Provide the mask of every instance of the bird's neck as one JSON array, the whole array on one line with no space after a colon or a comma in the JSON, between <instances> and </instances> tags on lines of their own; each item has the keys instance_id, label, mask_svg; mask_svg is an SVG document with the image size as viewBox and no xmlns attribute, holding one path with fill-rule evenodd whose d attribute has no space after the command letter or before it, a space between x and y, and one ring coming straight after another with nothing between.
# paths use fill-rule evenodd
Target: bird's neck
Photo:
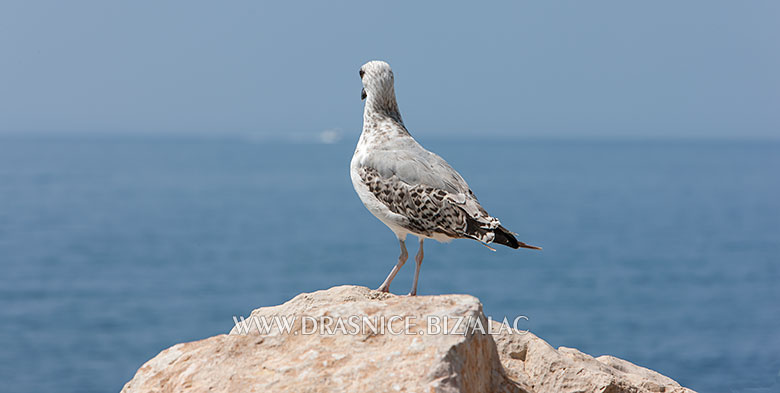
<instances>
[{"instance_id":1,"label":"bird's neck","mask_svg":"<svg viewBox=\"0 0 780 393\"><path fill-rule=\"evenodd\" d=\"M387 119L394 121L403 127L403 123L394 92L392 89L390 91L386 91L385 94L372 94L367 97L364 112L364 124L381 121Z\"/></svg>"}]
</instances>

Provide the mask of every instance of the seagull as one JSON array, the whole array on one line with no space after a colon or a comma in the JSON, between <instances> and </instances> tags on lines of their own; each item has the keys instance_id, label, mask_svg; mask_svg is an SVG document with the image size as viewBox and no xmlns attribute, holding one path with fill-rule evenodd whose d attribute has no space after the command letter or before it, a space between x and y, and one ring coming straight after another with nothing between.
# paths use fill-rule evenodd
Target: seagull
<instances>
[{"instance_id":1,"label":"seagull","mask_svg":"<svg viewBox=\"0 0 780 393\"><path fill-rule=\"evenodd\" d=\"M424 239L432 239L442 242L464 238L477 240L495 252L488 244L496 243L516 249L521 248L541 250L541 248L518 241L512 232L503 227L498 219L489 215L481 205L463 177L438 155L423 148L411 135L403 123L396 100L394 88L394 76L389 64L383 61L370 61L362 66L359 71L362 82L361 100L365 100L363 128L350 165L350 175L355 190L367 209L393 231L399 241L401 253L396 264L377 290L388 293L391 283L408 258L408 254L405 243L407 235L415 235L419 240L419 250L415 257L416 267L410 296L416 296L419 273L424 255L423 246Z\"/></svg>"}]
</instances>

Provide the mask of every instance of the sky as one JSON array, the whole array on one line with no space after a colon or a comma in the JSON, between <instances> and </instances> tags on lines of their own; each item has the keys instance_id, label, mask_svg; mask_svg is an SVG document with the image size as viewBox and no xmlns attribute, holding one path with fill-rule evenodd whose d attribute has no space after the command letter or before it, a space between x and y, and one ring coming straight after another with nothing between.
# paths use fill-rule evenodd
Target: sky
<instances>
[{"instance_id":1,"label":"sky","mask_svg":"<svg viewBox=\"0 0 780 393\"><path fill-rule=\"evenodd\" d=\"M372 1L293 2L232 1L31 1L3 0L0 4L0 133L166 133L276 135L317 135L325 130L357 136L363 123L358 68L368 60L385 59L394 69L399 107L411 134L464 136L579 137L780 138L780 1L515 1L499 3Z\"/></svg>"}]
</instances>

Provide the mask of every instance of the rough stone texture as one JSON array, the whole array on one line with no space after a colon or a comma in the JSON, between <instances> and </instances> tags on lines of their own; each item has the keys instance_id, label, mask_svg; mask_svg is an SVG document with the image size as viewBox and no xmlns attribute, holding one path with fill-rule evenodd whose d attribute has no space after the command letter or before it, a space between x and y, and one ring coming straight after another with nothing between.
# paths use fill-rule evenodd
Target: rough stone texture
<instances>
[{"instance_id":1,"label":"rough stone texture","mask_svg":"<svg viewBox=\"0 0 780 393\"><path fill-rule=\"evenodd\" d=\"M580 392L584 393L597 392L616 393L620 392L645 393L655 392L674 393L695 393L691 390L682 387L675 381L659 373L633 364L625 360L606 355L594 358L573 348L561 347L556 350L545 341L529 332L510 334L498 330L500 324L493 321L493 337L497 345L501 360L507 374L511 379L528 385L535 393Z\"/></svg>"},{"instance_id":2,"label":"rough stone texture","mask_svg":"<svg viewBox=\"0 0 780 393\"><path fill-rule=\"evenodd\" d=\"M593 358L574 349L562 347L557 351L531 333L522 334L496 322L489 325L476 298L466 295L421 296L417 297L396 296L354 286L339 286L328 290L302 294L279 306L261 308L253 311L248 321L254 321L253 317L296 316L289 332L283 332L276 326L260 335L256 325L251 326L248 333L241 333L234 327L230 334L177 345L163 351L140 368L133 379L124 386L123 393L140 392L357 392L366 391L447 392L691 392L670 379L652 371L610 356ZM356 316L367 316L370 322L378 322L376 330L354 318L356 325L331 323L330 332L320 332L328 318ZM436 334L430 330L443 327L443 323L427 325L430 317L448 318L448 331L456 330L458 334ZM418 334L395 334L388 331L391 326L395 332L407 330ZM452 323L460 318L463 322L458 329ZM494 335L481 333L480 326ZM395 315L406 319L390 321Z\"/></svg>"}]
</instances>

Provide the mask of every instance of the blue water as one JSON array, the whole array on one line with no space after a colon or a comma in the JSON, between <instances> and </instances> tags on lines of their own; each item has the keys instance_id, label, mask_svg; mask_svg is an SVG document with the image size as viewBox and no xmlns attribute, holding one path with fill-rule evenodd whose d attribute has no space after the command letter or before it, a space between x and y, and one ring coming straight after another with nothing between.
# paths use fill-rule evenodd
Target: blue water
<instances>
[{"instance_id":1,"label":"blue water","mask_svg":"<svg viewBox=\"0 0 780 393\"><path fill-rule=\"evenodd\" d=\"M364 209L352 189L347 170L356 139L332 145L249 141L237 138L0 136L0 379L3 391L117 392L142 363L173 344L228 332L234 315L247 315L253 308L281 303L297 294L347 283L376 287L392 267L398 252L394 235ZM530 321L523 325L555 346L575 347L592 355L611 354L667 374L682 384L701 391L726 392L774 384L780 364L780 142L642 141L447 140L421 137L423 144L445 157L467 179L485 207L525 241L545 247L543 252L501 249L494 253L472 241L427 245L419 290L421 294L468 293L480 297L487 313L497 318L525 315ZM409 291L413 271L407 264L390 289L398 294Z\"/></svg>"}]
</instances>

